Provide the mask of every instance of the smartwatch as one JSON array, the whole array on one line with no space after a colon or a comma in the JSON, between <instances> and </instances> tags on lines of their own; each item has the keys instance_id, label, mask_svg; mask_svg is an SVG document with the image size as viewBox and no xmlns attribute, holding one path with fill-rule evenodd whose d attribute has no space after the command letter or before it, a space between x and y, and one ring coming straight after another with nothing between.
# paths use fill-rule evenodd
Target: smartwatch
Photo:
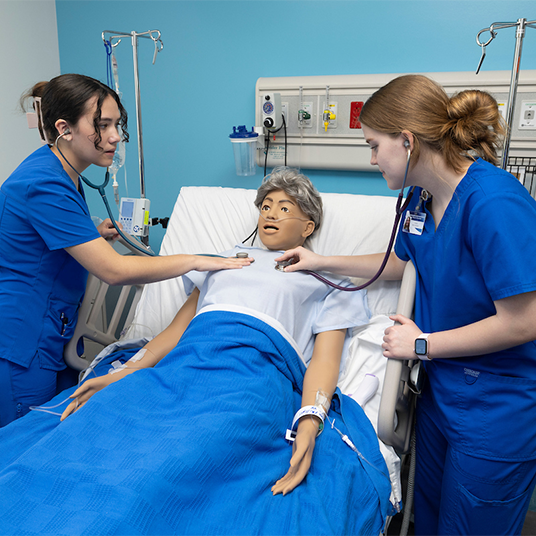
<instances>
[{"instance_id":1,"label":"smartwatch","mask_svg":"<svg viewBox=\"0 0 536 536\"><path fill-rule=\"evenodd\" d=\"M429 350L428 337L430 334L426 333L422 333L419 337L415 339L415 343L414 350L416 354L420 360L430 361L431 359L428 354L429 354Z\"/></svg>"}]
</instances>

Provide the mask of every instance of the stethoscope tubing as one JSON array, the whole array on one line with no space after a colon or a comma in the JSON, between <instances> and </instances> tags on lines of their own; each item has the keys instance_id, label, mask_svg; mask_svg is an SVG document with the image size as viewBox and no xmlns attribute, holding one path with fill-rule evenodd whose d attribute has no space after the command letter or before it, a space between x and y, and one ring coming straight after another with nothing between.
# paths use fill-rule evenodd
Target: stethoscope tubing
<instances>
[{"instance_id":1,"label":"stethoscope tubing","mask_svg":"<svg viewBox=\"0 0 536 536\"><path fill-rule=\"evenodd\" d=\"M375 282L382 274L387 264L393 247L401 217L409 205L414 192L415 186L413 186L407 196L406 200L402 205L404 191L407 179L411 156L411 152L408 148L408 154L403 183L396 202L395 211L395 218L388 246L385 255L378 271L370 280L358 286L352 287L344 287L332 282L326 278L315 272L310 270L300 270L303 272L311 275L321 281L339 290L349 292L363 290Z\"/></svg>"},{"instance_id":2,"label":"stethoscope tubing","mask_svg":"<svg viewBox=\"0 0 536 536\"><path fill-rule=\"evenodd\" d=\"M321 281L336 289L349 292L362 290L375 282L382 274L386 266L393 247L396 234L400 221L402 215L409 205L414 192L415 186L409 192L405 202L402 204L403 196L408 173L411 156L409 148L403 183L397 199L395 210L395 218L387 250L379 269L375 275L368 281L361 285L353 287L344 287L333 282L313 271L309 270L300 270L303 272L311 275ZM151 256L157 256L154 252L147 248L142 247L128 238L117 225L106 196L105 189L109 182L110 176L108 169L106 171L104 180L99 186L85 177L74 168L64 155L58 144L58 140L67 133L64 132L56 138L54 145L64 160L85 184L91 188L97 190L101 195L109 217L115 229L125 242L144 254ZM204 256L222 257L220 255L202 254ZM244 241L245 243L257 230L256 228L253 234Z\"/></svg>"}]
</instances>

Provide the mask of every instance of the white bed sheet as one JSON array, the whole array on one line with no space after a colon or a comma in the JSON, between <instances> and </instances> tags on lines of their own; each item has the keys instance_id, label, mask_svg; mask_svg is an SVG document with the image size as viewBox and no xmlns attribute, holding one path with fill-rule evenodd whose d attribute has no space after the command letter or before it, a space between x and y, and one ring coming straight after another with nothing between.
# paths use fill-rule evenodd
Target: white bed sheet
<instances>
[{"instance_id":1,"label":"white bed sheet","mask_svg":"<svg viewBox=\"0 0 536 536\"><path fill-rule=\"evenodd\" d=\"M258 220L258 212L253 203L256 190L212 187L183 187L177 200L160 251L161 256L176 253L217 253L230 249L251 234ZM324 220L321 228L310 241L309 247L318 253L344 255L384 252L388 243L395 214L396 198L392 197L326 193L322 195L324 206ZM383 332L393 322L387 317L396 311L400 283L380 281L369 287L367 297L372 316L369 325L354 328L348 357L338 383L342 392L348 394L355 393L367 373L376 375L381 383L379 389L363 409L376 429L386 363L381 347ZM154 337L169 324L186 298L181 278L145 285L133 322L121 339ZM396 505L401 501L400 460L391 447L387 447L380 440L380 446L390 471L393 491L392 502Z\"/></svg>"}]
</instances>

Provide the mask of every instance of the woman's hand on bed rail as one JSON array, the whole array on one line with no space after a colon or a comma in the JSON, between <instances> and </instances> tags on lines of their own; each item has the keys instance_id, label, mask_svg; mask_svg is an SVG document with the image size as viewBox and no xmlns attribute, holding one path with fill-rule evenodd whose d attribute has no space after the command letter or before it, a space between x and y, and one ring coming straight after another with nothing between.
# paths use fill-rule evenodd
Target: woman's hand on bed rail
<instances>
[{"instance_id":1,"label":"woman's hand on bed rail","mask_svg":"<svg viewBox=\"0 0 536 536\"><path fill-rule=\"evenodd\" d=\"M422 332L414 322L403 315L398 314L390 316L390 319L394 321L395 325L386 329L384 335L382 347L384 351L383 355L388 358L397 359L416 359L415 350L415 339L419 337Z\"/></svg>"},{"instance_id":2,"label":"woman's hand on bed rail","mask_svg":"<svg viewBox=\"0 0 536 536\"><path fill-rule=\"evenodd\" d=\"M293 444L293 454L290 461L290 467L286 475L277 481L271 489L273 495L281 494L285 495L293 490L304 480L309 470L315 445L316 437L318 433L318 421L313 418L309 419L304 418L299 422L296 438Z\"/></svg>"},{"instance_id":3,"label":"woman's hand on bed rail","mask_svg":"<svg viewBox=\"0 0 536 536\"><path fill-rule=\"evenodd\" d=\"M62 421L82 407L93 395L107 386L135 371L137 369L125 369L115 374L107 374L103 376L87 380L69 397L74 400L67 406L60 419Z\"/></svg>"},{"instance_id":4,"label":"woman's hand on bed rail","mask_svg":"<svg viewBox=\"0 0 536 536\"><path fill-rule=\"evenodd\" d=\"M97 227L99 234L105 239L109 239L113 241L117 240L120 237L112 222L110 218L106 218L105 220L100 223ZM116 221L116 225L123 231L123 227L121 223Z\"/></svg>"}]
</instances>

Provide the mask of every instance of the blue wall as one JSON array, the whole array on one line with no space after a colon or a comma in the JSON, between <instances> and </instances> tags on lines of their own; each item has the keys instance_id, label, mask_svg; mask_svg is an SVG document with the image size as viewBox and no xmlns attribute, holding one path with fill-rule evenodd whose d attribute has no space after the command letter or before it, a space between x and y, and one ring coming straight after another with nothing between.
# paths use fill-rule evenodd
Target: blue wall
<instances>
[{"instance_id":1,"label":"blue wall","mask_svg":"<svg viewBox=\"0 0 536 536\"><path fill-rule=\"evenodd\" d=\"M140 40L139 53L146 180L146 195L151 201L151 214L156 217L169 216L180 188L186 185L213 185L256 188L261 180L261 170L255 177L236 177L229 137L233 125L254 123L254 88L258 77L450 71L474 71L481 56L475 41L477 32L497 21L515 21L519 18L536 19L535 0L302 0L276 1L272 0L106 1L56 0L61 72L79 72L106 81L105 54L100 32L107 29L124 32L160 29L165 48L152 66L153 42ZM128 38L116 48L123 101L130 115L131 142L127 148L129 195L139 196L139 187L132 58L132 48ZM306 171L320 191L391 195L379 173ZM484 70L510 70L512 65L515 29L502 30L489 48ZM522 69L536 69L536 31L527 29ZM101 200L96 192L87 192L92 214L104 216ZM151 231L151 243L157 250L164 232L158 227ZM101 169L90 169L87 176L100 182ZM121 195L126 195L121 170L119 176Z\"/></svg>"}]
</instances>

